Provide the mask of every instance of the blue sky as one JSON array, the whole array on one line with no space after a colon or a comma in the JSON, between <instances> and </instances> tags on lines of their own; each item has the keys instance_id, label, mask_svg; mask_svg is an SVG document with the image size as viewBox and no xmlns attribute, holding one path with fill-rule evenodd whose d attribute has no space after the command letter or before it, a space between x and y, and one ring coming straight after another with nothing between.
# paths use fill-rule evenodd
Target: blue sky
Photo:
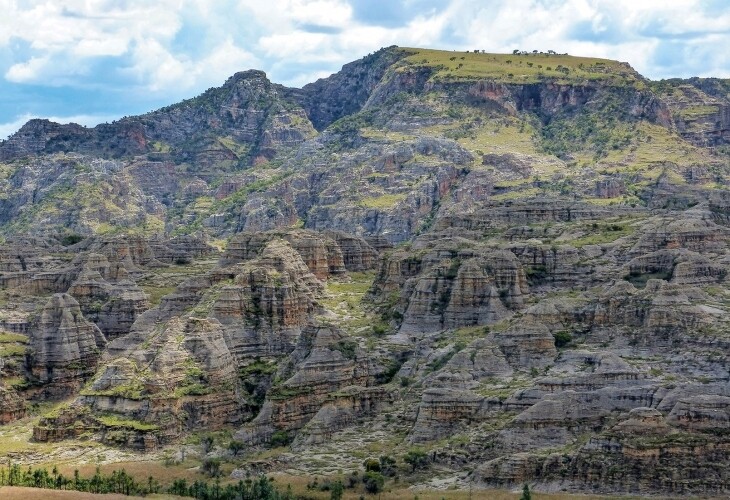
<instances>
[{"instance_id":1,"label":"blue sky","mask_svg":"<svg viewBox=\"0 0 730 500\"><path fill-rule=\"evenodd\" d=\"M273 81L296 87L337 71L342 65L387 45L399 45L462 50L475 48L496 52L540 49L625 60L650 79L697 76L730 77L730 0L197 0L0 0L0 138L5 138L33 116L89 125L155 109L220 85L236 71L252 68L263 69Z\"/></svg>"}]
</instances>

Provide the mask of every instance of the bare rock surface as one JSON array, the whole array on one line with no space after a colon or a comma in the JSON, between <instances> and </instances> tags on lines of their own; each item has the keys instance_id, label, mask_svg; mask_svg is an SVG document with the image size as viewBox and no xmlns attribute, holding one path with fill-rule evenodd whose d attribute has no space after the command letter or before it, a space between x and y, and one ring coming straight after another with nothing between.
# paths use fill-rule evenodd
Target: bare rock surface
<instances>
[{"instance_id":1,"label":"bare rock surface","mask_svg":"<svg viewBox=\"0 0 730 500\"><path fill-rule=\"evenodd\" d=\"M46 391L55 396L66 396L73 393L94 371L100 359L102 350L106 347L106 339L98 327L84 318L77 301L68 294L59 293L52 296L45 305L38 321L32 328L30 334L30 352L28 357L31 376L40 384L49 385Z\"/></svg>"}]
</instances>

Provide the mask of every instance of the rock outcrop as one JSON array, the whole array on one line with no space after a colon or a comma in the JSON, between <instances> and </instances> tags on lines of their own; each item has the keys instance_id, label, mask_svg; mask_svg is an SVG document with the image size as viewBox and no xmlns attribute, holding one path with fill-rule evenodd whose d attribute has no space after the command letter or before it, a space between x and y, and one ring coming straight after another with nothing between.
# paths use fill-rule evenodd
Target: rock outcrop
<instances>
[{"instance_id":1,"label":"rock outcrop","mask_svg":"<svg viewBox=\"0 0 730 500\"><path fill-rule=\"evenodd\" d=\"M515 255L507 251L477 248L465 250L455 250L443 242L418 259L414 259L408 252L392 253L382 265L376 292L384 293L402 286L401 301L397 306L403 310L403 323L400 331L408 333L431 332L449 328L492 324L505 319L521 308L524 296L529 290L523 268ZM451 245L469 245L468 241L456 239Z\"/></svg>"},{"instance_id":2,"label":"rock outcrop","mask_svg":"<svg viewBox=\"0 0 730 500\"><path fill-rule=\"evenodd\" d=\"M260 233L238 233L229 244L226 252L222 258L221 264L225 265L254 258L265 248L269 241L276 239L284 239L294 248L314 276L321 280L326 280L329 275L343 272L345 268L342 252L336 241L324 235L309 231L290 231L280 233L276 232ZM363 248L360 253L368 251ZM369 248L367 244L362 242L365 246Z\"/></svg>"},{"instance_id":3,"label":"rock outcrop","mask_svg":"<svg viewBox=\"0 0 730 500\"><path fill-rule=\"evenodd\" d=\"M33 434L37 440L58 440L76 436L85 431L102 432L101 441L150 450L181 436L181 432L202 428L213 428L237 422L244 413L236 396L237 376L235 363L225 343L222 326L216 321L192 318L183 319L175 318L145 344L130 348L122 355L102 367L71 409L51 418L46 418L39 423ZM116 437L113 431L120 429L127 431ZM114 343L124 343L123 338Z\"/></svg>"},{"instance_id":4,"label":"rock outcrop","mask_svg":"<svg viewBox=\"0 0 730 500\"><path fill-rule=\"evenodd\" d=\"M17 419L22 418L26 415L26 409L24 400L13 390L4 386L0 386L0 424L7 424Z\"/></svg>"},{"instance_id":5,"label":"rock outcrop","mask_svg":"<svg viewBox=\"0 0 730 500\"><path fill-rule=\"evenodd\" d=\"M279 385L273 386L258 416L250 423L237 432L236 437L246 443L253 445L270 442L275 435L288 440L292 438L294 432L302 428L320 412L320 408L331 398L338 399L336 392L350 386L365 386L373 382L376 372L362 349L352 340L346 338L337 329L330 327L310 326L303 331L296 348L280 369L278 375L285 380ZM360 404L367 405L370 396L366 390L357 397L365 399ZM319 424L313 423L313 428Z\"/></svg>"},{"instance_id":6,"label":"rock outcrop","mask_svg":"<svg viewBox=\"0 0 730 500\"><path fill-rule=\"evenodd\" d=\"M99 328L84 318L77 301L68 294L62 293L53 295L45 305L36 324L31 329L27 364L33 381L43 386L43 392L46 396L57 397L67 396L78 390L83 382L92 375L101 357L102 350L106 347L106 340Z\"/></svg>"}]
</instances>

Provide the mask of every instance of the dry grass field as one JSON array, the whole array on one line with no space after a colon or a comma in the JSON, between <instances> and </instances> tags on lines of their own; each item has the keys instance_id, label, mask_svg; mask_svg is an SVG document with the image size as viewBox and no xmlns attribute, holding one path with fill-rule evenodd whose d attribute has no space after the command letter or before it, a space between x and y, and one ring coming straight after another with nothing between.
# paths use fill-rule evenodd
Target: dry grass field
<instances>
[{"instance_id":1,"label":"dry grass field","mask_svg":"<svg viewBox=\"0 0 730 500\"><path fill-rule=\"evenodd\" d=\"M0 498L4 500L117 500L130 499L126 496L117 494L109 494L99 495L95 494L71 491L61 491L33 488L4 486L0 488Z\"/></svg>"},{"instance_id":2,"label":"dry grass field","mask_svg":"<svg viewBox=\"0 0 730 500\"><path fill-rule=\"evenodd\" d=\"M420 500L465 500L469 499L514 500L521 496L517 493L494 490L475 490L470 493L466 491L415 491L404 488L384 492L378 496L369 495L365 497L381 500L412 500L416 497ZM118 500L131 498L123 495L96 495L92 493L83 493L76 491L65 491L45 490L34 488L22 488L3 486L0 490L0 498L4 500ZM329 492L319 492L315 493L306 490L307 478L301 478L287 477L288 482L297 493L305 494L311 498L329 499ZM533 493L532 498L539 500L595 500L611 498L617 500L621 497L605 497L582 495L549 495L537 493ZM177 500L183 498L172 495L153 495L145 498L164 500ZM344 498L348 500L360 498L361 493L346 492ZM284 482L285 477L279 477L280 483Z\"/></svg>"}]
</instances>

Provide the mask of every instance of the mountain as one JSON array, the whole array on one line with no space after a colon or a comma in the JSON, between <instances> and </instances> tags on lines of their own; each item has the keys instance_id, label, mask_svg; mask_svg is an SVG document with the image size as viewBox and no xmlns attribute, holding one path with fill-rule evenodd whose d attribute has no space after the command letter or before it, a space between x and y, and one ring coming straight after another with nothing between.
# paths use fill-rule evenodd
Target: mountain
<instances>
[{"instance_id":1,"label":"mountain","mask_svg":"<svg viewBox=\"0 0 730 500\"><path fill-rule=\"evenodd\" d=\"M53 456L75 459L92 445L153 453L217 430L219 450L194 448L197 459L223 455L240 478L253 471L338 477L343 471L360 470L364 459L390 456L378 466L396 471L402 483L430 487L516 488L528 483L542 491L719 496L730 491L730 298L726 284L730 261L730 80L699 78L650 81L622 62L549 53L492 54L389 47L344 66L340 72L296 90L271 83L262 71L243 71L199 96L159 110L91 128L33 119L0 146L0 347L3 356L0 422L32 429L33 443L52 444ZM243 456L225 454L231 439L244 444ZM34 444L12 456L31 462Z\"/></svg>"}]
</instances>

